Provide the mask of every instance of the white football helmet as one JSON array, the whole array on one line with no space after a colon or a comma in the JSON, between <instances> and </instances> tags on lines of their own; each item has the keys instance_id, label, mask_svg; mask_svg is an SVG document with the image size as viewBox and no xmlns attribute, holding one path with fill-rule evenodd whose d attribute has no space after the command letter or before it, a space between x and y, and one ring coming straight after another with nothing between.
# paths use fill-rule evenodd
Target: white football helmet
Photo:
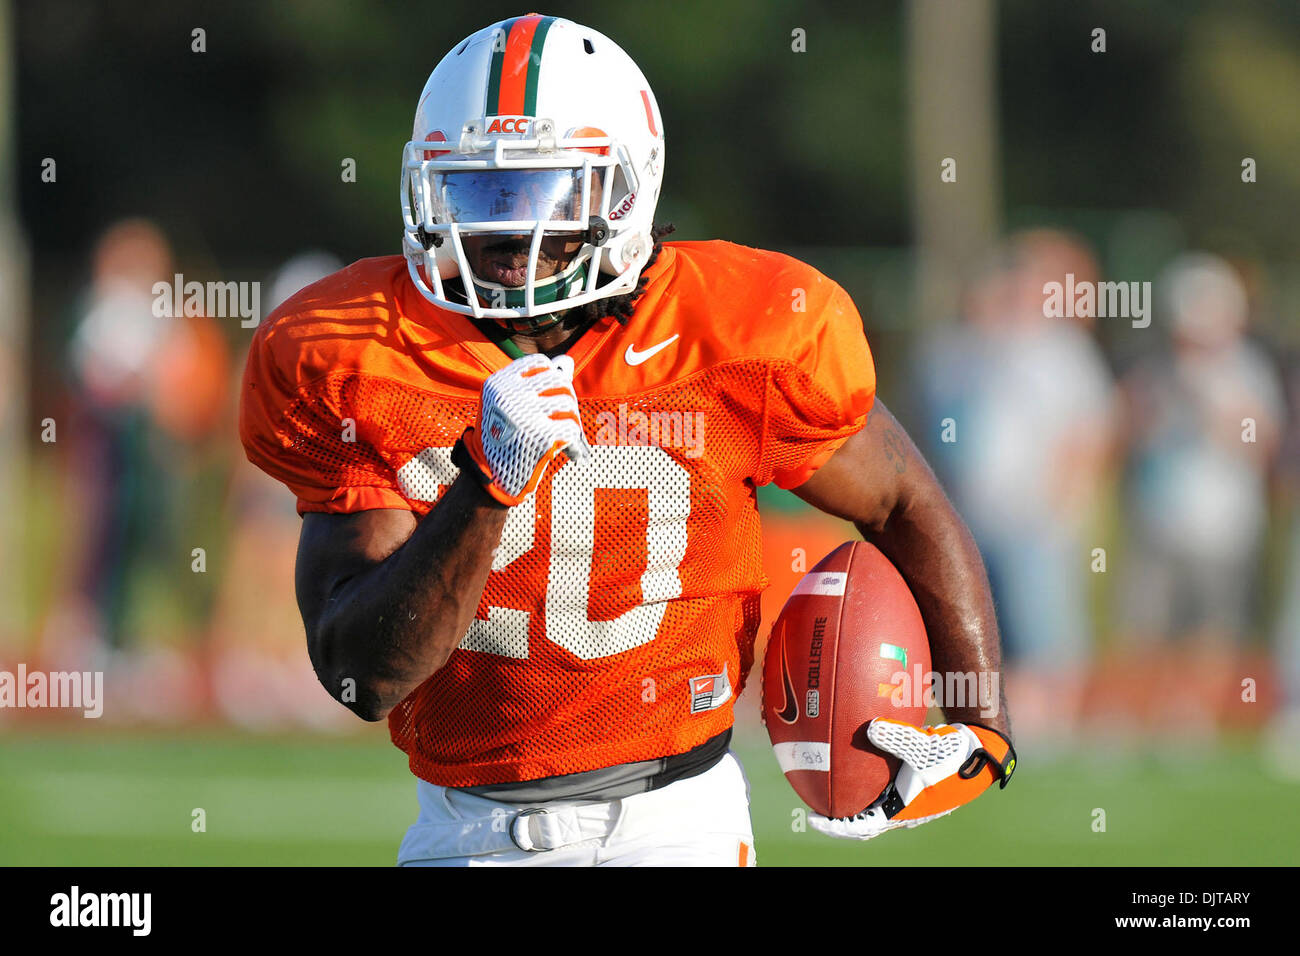
<instances>
[{"instance_id":1,"label":"white football helmet","mask_svg":"<svg viewBox=\"0 0 1300 956\"><path fill-rule=\"evenodd\" d=\"M401 178L405 254L413 283L430 302L444 309L495 321L517 330L538 330L554 323L563 309L632 291L653 248L652 221L663 177L664 140L657 102L642 72L624 51L601 33L564 19L533 14L492 24L456 45L430 74L417 106L412 139L404 148ZM501 286L472 273L461 238L488 233L532 237L524 286ZM556 235L582 238L582 247L562 271L546 279L535 278L542 239Z\"/></svg>"}]
</instances>

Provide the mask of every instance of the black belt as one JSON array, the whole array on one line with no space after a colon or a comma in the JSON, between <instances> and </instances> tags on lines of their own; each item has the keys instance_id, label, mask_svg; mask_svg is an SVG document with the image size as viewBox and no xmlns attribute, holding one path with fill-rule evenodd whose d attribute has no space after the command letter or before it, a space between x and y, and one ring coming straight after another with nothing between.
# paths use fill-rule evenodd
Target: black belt
<instances>
[{"instance_id":1,"label":"black belt","mask_svg":"<svg viewBox=\"0 0 1300 956\"><path fill-rule=\"evenodd\" d=\"M464 792L507 803L540 803L557 800L589 800L608 801L658 789L676 781L698 775L712 769L729 750L732 730L728 729L686 752L662 758L628 763L599 769L526 781L509 782L457 788Z\"/></svg>"}]
</instances>

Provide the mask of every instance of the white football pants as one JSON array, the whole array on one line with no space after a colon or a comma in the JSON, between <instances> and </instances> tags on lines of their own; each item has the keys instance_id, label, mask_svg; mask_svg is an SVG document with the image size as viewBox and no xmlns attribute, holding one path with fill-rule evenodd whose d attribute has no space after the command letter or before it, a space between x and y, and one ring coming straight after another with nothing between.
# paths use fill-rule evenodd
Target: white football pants
<instances>
[{"instance_id":1,"label":"white football pants","mask_svg":"<svg viewBox=\"0 0 1300 956\"><path fill-rule=\"evenodd\" d=\"M710 770L647 792L608 802L562 801L532 805L509 804L418 781L419 818L408 830L398 853L398 866L468 866L491 865L548 866L754 866L756 862L749 811L749 785L738 759L730 751Z\"/></svg>"}]
</instances>

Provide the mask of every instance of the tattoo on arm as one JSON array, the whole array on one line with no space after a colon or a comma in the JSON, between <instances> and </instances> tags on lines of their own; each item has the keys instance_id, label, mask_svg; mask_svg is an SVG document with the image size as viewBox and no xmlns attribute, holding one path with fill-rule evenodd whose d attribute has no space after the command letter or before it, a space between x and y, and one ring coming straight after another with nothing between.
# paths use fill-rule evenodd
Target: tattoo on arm
<instances>
[{"instance_id":1,"label":"tattoo on arm","mask_svg":"<svg viewBox=\"0 0 1300 956\"><path fill-rule=\"evenodd\" d=\"M903 438L895 428L887 427L883 435L884 453L887 459L893 463L896 473L901 474L906 471L906 445Z\"/></svg>"}]
</instances>

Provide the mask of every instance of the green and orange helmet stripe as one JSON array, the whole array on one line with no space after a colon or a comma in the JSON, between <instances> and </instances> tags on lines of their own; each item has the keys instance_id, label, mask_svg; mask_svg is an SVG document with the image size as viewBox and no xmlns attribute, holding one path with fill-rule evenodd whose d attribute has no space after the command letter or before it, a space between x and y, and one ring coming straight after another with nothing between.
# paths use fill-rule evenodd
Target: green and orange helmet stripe
<instances>
[{"instance_id":1,"label":"green and orange helmet stripe","mask_svg":"<svg viewBox=\"0 0 1300 956\"><path fill-rule=\"evenodd\" d=\"M490 64L484 115L535 116L542 51L548 31L556 18L533 14L502 22L499 28L504 34L504 43L497 34Z\"/></svg>"}]
</instances>

